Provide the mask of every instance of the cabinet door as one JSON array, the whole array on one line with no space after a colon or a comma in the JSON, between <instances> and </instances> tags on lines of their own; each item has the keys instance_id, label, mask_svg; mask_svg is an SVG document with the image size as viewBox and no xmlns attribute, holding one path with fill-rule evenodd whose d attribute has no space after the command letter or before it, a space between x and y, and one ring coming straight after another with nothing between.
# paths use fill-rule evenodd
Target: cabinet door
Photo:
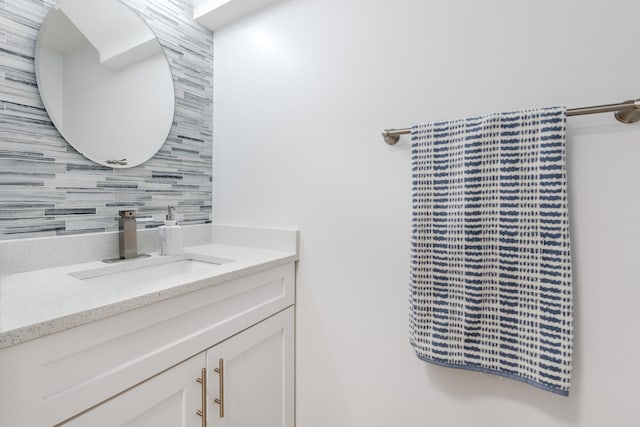
<instances>
[{"instance_id":1,"label":"cabinet door","mask_svg":"<svg viewBox=\"0 0 640 427\"><path fill-rule=\"evenodd\" d=\"M294 312L292 306L210 349L207 352L208 398L208 427L294 427Z\"/></svg>"},{"instance_id":2,"label":"cabinet door","mask_svg":"<svg viewBox=\"0 0 640 427\"><path fill-rule=\"evenodd\" d=\"M202 385L197 381L205 364L205 355L202 353L128 390L63 424L64 427L193 427L199 427L203 426L202 417L196 413L201 409L202 399Z\"/></svg>"}]
</instances>

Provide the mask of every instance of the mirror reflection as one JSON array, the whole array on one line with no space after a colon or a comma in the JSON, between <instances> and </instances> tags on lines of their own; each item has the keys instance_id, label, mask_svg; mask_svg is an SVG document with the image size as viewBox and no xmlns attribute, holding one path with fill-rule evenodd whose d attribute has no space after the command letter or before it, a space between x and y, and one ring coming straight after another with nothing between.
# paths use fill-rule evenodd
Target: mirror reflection
<instances>
[{"instance_id":1,"label":"mirror reflection","mask_svg":"<svg viewBox=\"0 0 640 427\"><path fill-rule=\"evenodd\" d=\"M36 44L36 78L44 105L58 131L76 150L94 162L115 168L132 167L148 161L163 145L171 127L174 111L174 87L168 63L160 44L146 23L131 9L117 0L61 0L47 15L41 27Z\"/></svg>"}]
</instances>

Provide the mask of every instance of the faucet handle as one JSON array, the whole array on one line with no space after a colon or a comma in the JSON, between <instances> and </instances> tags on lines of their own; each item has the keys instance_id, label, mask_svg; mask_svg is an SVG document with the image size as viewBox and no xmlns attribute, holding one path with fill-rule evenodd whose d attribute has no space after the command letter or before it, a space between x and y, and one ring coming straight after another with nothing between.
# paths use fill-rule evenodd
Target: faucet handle
<instances>
[{"instance_id":1,"label":"faucet handle","mask_svg":"<svg viewBox=\"0 0 640 427\"><path fill-rule=\"evenodd\" d=\"M168 213L166 216L166 220L171 221L175 221L175 207L170 205L166 208L168 209Z\"/></svg>"},{"instance_id":2,"label":"faucet handle","mask_svg":"<svg viewBox=\"0 0 640 427\"><path fill-rule=\"evenodd\" d=\"M136 218L136 210L120 210L119 212L119 216L123 218Z\"/></svg>"}]
</instances>

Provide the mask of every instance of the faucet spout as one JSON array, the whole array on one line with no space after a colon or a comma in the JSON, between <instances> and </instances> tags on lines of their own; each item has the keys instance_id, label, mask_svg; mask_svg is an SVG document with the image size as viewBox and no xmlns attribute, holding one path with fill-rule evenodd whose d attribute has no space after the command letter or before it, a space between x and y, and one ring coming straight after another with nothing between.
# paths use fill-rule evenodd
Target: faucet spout
<instances>
[{"instance_id":1,"label":"faucet spout","mask_svg":"<svg viewBox=\"0 0 640 427\"><path fill-rule=\"evenodd\" d=\"M119 213L119 259L126 259L138 257L137 248L137 231L136 210L121 210Z\"/></svg>"},{"instance_id":2,"label":"faucet spout","mask_svg":"<svg viewBox=\"0 0 640 427\"><path fill-rule=\"evenodd\" d=\"M137 243L137 229L136 210L121 210L117 219L119 224L119 257L117 258L104 259L103 262L107 263L111 263L143 257L149 257L149 254L138 254Z\"/></svg>"}]
</instances>

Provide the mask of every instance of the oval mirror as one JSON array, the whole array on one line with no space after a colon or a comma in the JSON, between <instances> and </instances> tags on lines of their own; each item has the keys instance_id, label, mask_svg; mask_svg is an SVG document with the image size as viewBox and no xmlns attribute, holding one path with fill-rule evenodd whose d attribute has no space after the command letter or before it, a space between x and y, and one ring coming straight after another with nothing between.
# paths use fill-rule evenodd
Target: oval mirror
<instances>
[{"instance_id":1,"label":"oval mirror","mask_svg":"<svg viewBox=\"0 0 640 427\"><path fill-rule=\"evenodd\" d=\"M168 62L160 45L152 31L138 14L118 0L62 0L50 10L42 24L37 39L35 53L36 80L45 107L53 123L68 143L87 158L102 165L118 168L134 167L150 159L164 143L171 127L174 113L174 86Z\"/></svg>"}]
</instances>

